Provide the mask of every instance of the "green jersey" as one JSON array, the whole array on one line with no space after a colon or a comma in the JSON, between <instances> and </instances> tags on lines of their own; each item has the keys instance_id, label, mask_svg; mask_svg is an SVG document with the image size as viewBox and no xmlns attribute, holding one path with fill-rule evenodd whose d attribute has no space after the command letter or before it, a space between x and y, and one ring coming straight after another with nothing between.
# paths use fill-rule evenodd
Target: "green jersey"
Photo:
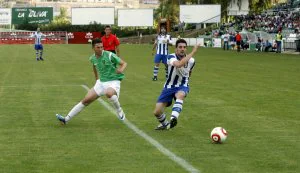
<instances>
[{"instance_id":1,"label":"green jersey","mask_svg":"<svg viewBox=\"0 0 300 173\"><path fill-rule=\"evenodd\" d=\"M90 62L94 65L97 71L98 75L99 78L101 82L111 81L116 80L121 80L124 78L124 74L123 73L117 74L116 71L121 61L121 59L115 54L111 52L103 50L102 54L98 59L95 55L95 54L93 55L89 58Z\"/></svg>"}]
</instances>

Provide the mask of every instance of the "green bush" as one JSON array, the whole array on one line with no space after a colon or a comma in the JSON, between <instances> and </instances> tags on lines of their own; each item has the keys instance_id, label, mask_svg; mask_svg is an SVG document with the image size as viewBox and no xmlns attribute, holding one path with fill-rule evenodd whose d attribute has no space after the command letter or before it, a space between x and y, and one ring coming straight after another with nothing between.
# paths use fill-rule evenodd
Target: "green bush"
<instances>
[{"instance_id":1,"label":"green bush","mask_svg":"<svg viewBox=\"0 0 300 173\"><path fill-rule=\"evenodd\" d=\"M101 24L95 22L90 24L91 25L73 25L68 21L63 20L59 21L55 20L51 22L53 23L41 25L35 24L30 24L26 23L17 25L15 27L16 29L25 30L35 31L37 29L36 28L40 27L41 31L57 31L78 32L104 32L105 25L101 25ZM152 28L147 28L143 29L135 27L128 27L124 28L116 26L112 26L113 33L117 35L119 37L124 37L137 36L138 33L142 33L143 35L154 34L156 33L156 29Z\"/></svg>"}]
</instances>

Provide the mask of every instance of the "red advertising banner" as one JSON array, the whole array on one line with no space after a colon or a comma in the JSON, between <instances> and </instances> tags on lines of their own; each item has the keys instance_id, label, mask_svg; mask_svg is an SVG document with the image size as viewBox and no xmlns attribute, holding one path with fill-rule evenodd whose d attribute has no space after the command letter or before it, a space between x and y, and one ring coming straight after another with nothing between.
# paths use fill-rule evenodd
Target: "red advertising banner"
<instances>
[{"instance_id":1,"label":"red advertising banner","mask_svg":"<svg viewBox=\"0 0 300 173\"><path fill-rule=\"evenodd\" d=\"M86 44L88 43L95 38L101 38L101 32L69 32L68 34L67 32L68 38L68 43L71 44Z\"/></svg>"},{"instance_id":2,"label":"red advertising banner","mask_svg":"<svg viewBox=\"0 0 300 173\"><path fill-rule=\"evenodd\" d=\"M34 32L31 32L25 31L23 32L0 32L0 44L34 44L35 41L34 38L30 37ZM46 35L48 35L46 37L42 37L42 43L45 44L67 44L67 41L66 32L54 31L53 32L49 31L41 32Z\"/></svg>"},{"instance_id":3,"label":"red advertising banner","mask_svg":"<svg viewBox=\"0 0 300 173\"><path fill-rule=\"evenodd\" d=\"M101 32L68 32L68 33L64 31L63 32L57 31L52 31L54 32L48 31L43 31L42 33L48 36L42 38L42 44L86 44L90 42L95 38L101 38ZM34 32L30 31L31 32L25 31L23 32L0 32L0 44L34 44L34 38L30 37Z\"/></svg>"}]
</instances>

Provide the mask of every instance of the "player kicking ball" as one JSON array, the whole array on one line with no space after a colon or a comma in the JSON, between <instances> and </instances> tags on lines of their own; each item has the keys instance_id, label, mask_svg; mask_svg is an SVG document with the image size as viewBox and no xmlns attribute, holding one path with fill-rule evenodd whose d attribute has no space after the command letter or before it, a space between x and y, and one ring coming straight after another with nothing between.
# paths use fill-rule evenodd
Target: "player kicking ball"
<instances>
[{"instance_id":1,"label":"player kicking ball","mask_svg":"<svg viewBox=\"0 0 300 173\"><path fill-rule=\"evenodd\" d=\"M164 85L164 87L157 101L154 113L155 116L160 123L154 130L166 130L170 128L174 128L177 124L178 119L183 106L183 102L189 91L189 79L191 75L192 70L195 64L195 60L193 56L197 51L200 45L195 45L191 53L186 56L187 47L187 43L184 39L180 39L176 41L175 48L175 53L168 55L167 60L168 69L169 69L168 73L168 77ZM172 105L172 101L174 98L175 102L173 105L170 121L167 121L165 113L164 114L164 109Z\"/></svg>"},{"instance_id":2,"label":"player kicking ball","mask_svg":"<svg viewBox=\"0 0 300 173\"><path fill-rule=\"evenodd\" d=\"M120 120L125 120L125 115L120 105L119 101L120 85L121 81L124 77L123 72L127 65L127 63L121 59L115 54L108 51L104 51L102 41L97 38L92 41L92 47L95 53L90 57L90 61L93 65L93 69L96 79L96 83L93 88L90 89L84 99L74 106L69 113L65 117L59 114L56 114L57 119L63 124L65 124L69 121L91 103L100 97L105 95L111 102L116 111L118 116Z\"/></svg>"}]
</instances>

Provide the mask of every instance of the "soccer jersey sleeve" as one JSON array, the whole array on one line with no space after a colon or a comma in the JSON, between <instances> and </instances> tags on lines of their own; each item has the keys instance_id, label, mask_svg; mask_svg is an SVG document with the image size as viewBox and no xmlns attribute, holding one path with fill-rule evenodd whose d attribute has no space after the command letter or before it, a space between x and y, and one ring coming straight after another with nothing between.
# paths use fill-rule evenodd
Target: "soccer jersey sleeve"
<instances>
[{"instance_id":1,"label":"soccer jersey sleeve","mask_svg":"<svg viewBox=\"0 0 300 173\"><path fill-rule=\"evenodd\" d=\"M114 41L116 46L120 45L119 39L115 36L114 37Z\"/></svg>"},{"instance_id":2,"label":"soccer jersey sleeve","mask_svg":"<svg viewBox=\"0 0 300 173\"><path fill-rule=\"evenodd\" d=\"M93 57L91 56L90 55L89 60L94 66L93 60Z\"/></svg>"},{"instance_id":3,"label":"soccer jersey sleeve","mask_svg":"<svg viewBox=\"0 0 300 173\"><path fill-rule=\"evenodd\" d=\"M191 58L188 63L189 63L190 69L191 72L193 68L194 68L195 64L195 59L193 58Z\"/></svg>"},{"instance_id":4,"label":"soccer jersey sleeve","mask_svg":"<svg viewBox=\"0 0 300 173\"><path fill-rule=\"evenodd\" d=\"M178 60L176 58L174 55L170 54L169 56L168 54L167 61L168 65L172 65L173 67L173 63Z\"/></svg>"},{"instance_id":5,"label":"soccer jersey sleeve","mask_svg":"<svg viewBox=\"0 0 300 173\"><path fill-rule=\"evenodd\" d=\"M31 38L36 37L37 34L35 33L37 32L33 33L29 36Z\"/></svg>"},{"instance_id":6,"label":"soccer jersey sleeve","mask_svg":"<svg viewBox=\"0 0 300 173\"><path fill-rule=\"evenodd\" d=\"M172 38L170 34L168 38L169 39L169 43L172 44Z\"/></svg>"},{"instance_id":7,"label":"soccer jersey sleeve","mask_svg":"<svg viewBox=\"0 0 300 173\"><path fill-rule=\"evenodd\" d=\"M111 53L110 57L111 61L112 62L116 64L120 64L121 60L116 54L112 53Z\"/></svg>"}]
</instances>

